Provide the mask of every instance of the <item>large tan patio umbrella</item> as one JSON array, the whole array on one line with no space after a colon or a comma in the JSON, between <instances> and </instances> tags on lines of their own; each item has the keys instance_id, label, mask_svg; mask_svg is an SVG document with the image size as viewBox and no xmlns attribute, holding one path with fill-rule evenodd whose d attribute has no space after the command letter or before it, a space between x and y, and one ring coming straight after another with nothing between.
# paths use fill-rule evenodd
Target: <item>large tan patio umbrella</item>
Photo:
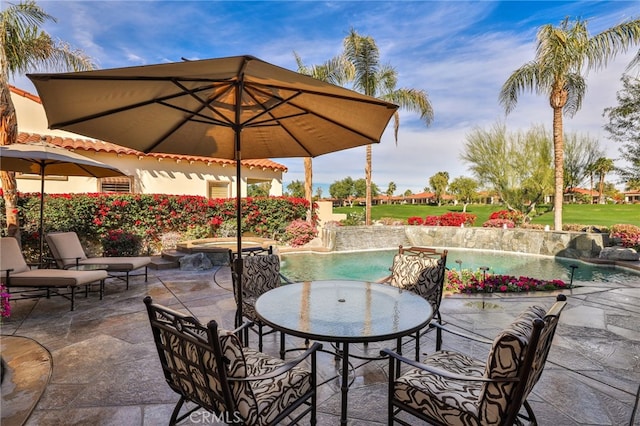
<instances>
[{"instance_id":1,"label":"large tan patio umbrella","mask_svg":"<svg viewBox=\"0 0 640 426\"><path fill-rule=\"evenodd\" d=\"M310 157L378 142L390 119L397 109L395 105L276 66L251 56L234 57L72 73L29 75L42 100L50 128L65 130L129 147L146 153L155 152L204 156L236 160L238 253L241 252L241 159ZM242 276L242 259L238 256L237 273Z\"/></svg>"},{"instance_id":2,"label":"large tan patio umbrella","mask_svg":"<svg viewBox=\"0 0 640 426\"><path fill-rule=\"evenodd\" d=\"M37 143L19 144L20 143L0 146L0 170L40 175L41 179L39 228L39 263L42 264L43 248L43 220L45 176L83 176L99 178L125 175L121 171L114 167L48 143L42 141Z\"/></svg>"}]
</instances>

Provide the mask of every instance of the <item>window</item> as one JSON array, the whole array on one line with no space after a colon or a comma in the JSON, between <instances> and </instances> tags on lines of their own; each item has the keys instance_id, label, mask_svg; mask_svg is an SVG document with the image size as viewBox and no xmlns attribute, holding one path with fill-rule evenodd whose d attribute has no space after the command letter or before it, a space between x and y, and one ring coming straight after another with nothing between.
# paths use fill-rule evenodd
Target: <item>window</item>
<instances>
[{"instance_id":1,"label":"window","mask_svg":"<svg viewBox=\"0 0 640 426\"><path fill-rule=\"evenodd\" d=\"M130 193L132 193L133 184L133 178L129 177L110 177L106 178L102 178L99 180L100 188L100 192Z\"/></svg>"},{"instance_id":2,"label":"window","mask_svg":"<svg viewBox=\"0 0 640 426\"><path fill-rule=\"evenodd\" d=\"M210 199L219 198L230 198L229 191L229 182L214 181L208 183L208 195Z\"/></svg>"}]
</instances>

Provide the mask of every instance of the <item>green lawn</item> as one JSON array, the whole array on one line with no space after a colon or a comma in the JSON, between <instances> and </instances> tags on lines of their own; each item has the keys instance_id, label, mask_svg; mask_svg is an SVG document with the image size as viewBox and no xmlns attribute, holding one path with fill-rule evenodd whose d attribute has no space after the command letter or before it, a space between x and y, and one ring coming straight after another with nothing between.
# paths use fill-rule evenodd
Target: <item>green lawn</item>
<instances>
[{"instance_id":1,"label":"green lawn","mask_svg":"<svg viewBox=\"0 0 640 426\"><path fill-rule=\"evenodd\" d=\"M624 223L640 226L640 204L610 204L603 205L565 204L563 208L563 224L578 224L610 227L611 225ZM448 212L462 212L462 206L445 206L407 205L381 205L372 207L372 217L374 221L383 218L394 218L406 221L407 218L415 216L424 217L432 215L441 215ZM466 212L477 216L475 226L481 226L488 218L492 212L505 209L502 205L469 205ZM546 206L538 208L539 215L533 218L532 223L553 226L553 212L546 210ZM342 207L332 209L336 213L347 213L358 212L364 215L364 207L360 206Z\"/></svg>"}]
</instances>

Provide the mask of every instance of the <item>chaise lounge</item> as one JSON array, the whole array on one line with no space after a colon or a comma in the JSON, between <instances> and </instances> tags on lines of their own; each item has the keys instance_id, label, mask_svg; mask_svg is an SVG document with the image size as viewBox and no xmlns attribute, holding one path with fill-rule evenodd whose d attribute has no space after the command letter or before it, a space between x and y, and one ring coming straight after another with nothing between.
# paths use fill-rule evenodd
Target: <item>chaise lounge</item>
<instances>
[{"instance_id":1,"label":"chaise lounge","mask_svg":"<svg viewBox=\"0 0 640 426\"><path fill-rule=\"evenodd\" d=\"M9 290L13 288L44 289L48 299L52 290L58 295L68 298L71 302L71 311L75 310L75 292L78 287L84 286L87 294L89 283L100 282L100 298L102 299L104 288L104 282L108 275L105 270L80 271L52 269L31 269L26 262L16 239L12 237L1 237L0 242L0 251L2 255L0 259L0 269L2 273L0 280ZM69 293L62 293L58 291L65 288L71 289Z\"/></svg>"},{"instance_id":2,"label":"chaise lounge","mask_svg":"<svg viewBox=\"0 0 640 426\"><path fill-rule=\"evenodd\" d=\"M75 232L54 232L46 235L46 240L56 263L59 269L67 269L81 265L104 265L109 274L114 277L121 278L121 275L112 275L113 272L125 272L126 289L129 289L129 279L131 271L144 268L145 283L148 278L148 266L151 262L151 258L146 256L122 257L87 257Z\"/></svg>"}]
</instances>

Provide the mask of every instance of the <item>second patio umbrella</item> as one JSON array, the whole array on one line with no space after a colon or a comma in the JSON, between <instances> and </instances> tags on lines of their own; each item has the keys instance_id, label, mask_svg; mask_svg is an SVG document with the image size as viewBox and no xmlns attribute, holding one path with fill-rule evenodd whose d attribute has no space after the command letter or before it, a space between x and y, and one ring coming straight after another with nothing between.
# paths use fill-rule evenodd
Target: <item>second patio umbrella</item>
<instances>
[{"instance_id":1,"label":"second patio umbrella","mask_svg":"<svg viewBox=\"0 0 640 426\"><path fill-rule=\"evenodd\" d=\"M121 171L111 166L57 146L43 141L38 143L20 144L15 144L0 146L0 169L4 171L12 171L40 175L41 179L39 228L39 263L42 264L43 246L43 220L45 176L83 176L100 178L125 175Z\"/></svg>"},{"instance_id":2,"label":"second patio umbrella","mask_svg":"<svg viewBox=\"0 0 640 426\"><path fill-rule=\"evenodd\" d=\"M71 73L29 75L42 100L50 128L62 129L125 146L147 153L152 152L195 155L236 160L237 234L237 251L241 254L241 160L261 158L312 157L345 149L379 142L388 123L398 106L273 65L251 56L233 57ZM238 256L238 272L241 278L242 258Z\"/></svg>"}]
</instances>

